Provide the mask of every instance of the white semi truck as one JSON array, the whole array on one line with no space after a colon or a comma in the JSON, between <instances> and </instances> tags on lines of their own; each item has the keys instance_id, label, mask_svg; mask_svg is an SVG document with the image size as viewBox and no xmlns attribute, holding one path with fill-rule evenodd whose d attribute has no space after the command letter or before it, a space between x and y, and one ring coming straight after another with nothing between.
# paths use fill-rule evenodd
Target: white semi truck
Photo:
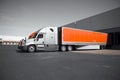
<instances>
[{"instance_id":1,"label":"white semi truck","mask_svg":"<svg viewBox=\"0 0 120 80\"><path fill-rule=\"evenodd\" d=\"M33 52L39 50L44 50L49 51L54 50L69 51L74 50L78 47L86 45L102 45L102 46L106 45L107 41L107 34L105 33L98 32L85 30L72 28L66 27L46 27L32 33L28 38L29 39L23 39L19 42L18 47L18 49L24 50L29 52Z\"/></svg>"}]
</instances>

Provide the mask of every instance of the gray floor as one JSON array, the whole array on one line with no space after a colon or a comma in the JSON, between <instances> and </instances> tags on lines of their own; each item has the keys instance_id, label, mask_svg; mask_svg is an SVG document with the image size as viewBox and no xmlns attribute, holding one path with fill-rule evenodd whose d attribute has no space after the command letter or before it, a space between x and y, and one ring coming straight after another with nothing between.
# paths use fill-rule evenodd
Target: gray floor
<instances>
[{"instance_id":1,"label":"gray floor","mask_svg":"<svg viewBox=\"0 0 120 80\"><path fill-rule=\"evenodd\" d=\"M120 55L111 55L93 54L87 54L82 52L84 51L70 52L47 52L41 51L43 52L30 53L22 52L18 50L17 51L17 46L0 46L0 80L120 80ZM95 51L98 52L97 50L93 50L95 54ZM87 51L89 52L88 49Z\"/></svg>"}]
</instances>

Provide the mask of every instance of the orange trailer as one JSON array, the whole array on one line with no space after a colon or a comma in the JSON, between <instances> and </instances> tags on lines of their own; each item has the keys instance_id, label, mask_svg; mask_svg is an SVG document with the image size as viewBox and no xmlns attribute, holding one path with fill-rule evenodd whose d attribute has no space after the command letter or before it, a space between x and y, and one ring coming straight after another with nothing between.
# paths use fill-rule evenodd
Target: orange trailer
<instances>
[{"instance_id":1,"label":"orange trailer","mask_svg":"<svg viewBox=\"0 0 120 80\"><path fill-rule=\"evenodd\" d=\"M106 45L107 43L107 38L108 34L106 33L99 32L86 30L72 28L64 27L62 27L62 46L63 44L66 45Z\"/></svg>"}]
</instances>

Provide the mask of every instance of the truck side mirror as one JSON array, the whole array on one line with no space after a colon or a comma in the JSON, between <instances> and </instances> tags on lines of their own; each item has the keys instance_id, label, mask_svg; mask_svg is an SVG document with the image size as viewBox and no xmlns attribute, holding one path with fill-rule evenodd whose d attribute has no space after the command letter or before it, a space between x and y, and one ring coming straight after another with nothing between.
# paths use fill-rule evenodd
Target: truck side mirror
<instances>
[{"instance_id":1,"label":"truck side mirror","mask_svg":"<svg viewBox=\"0 0 120 80\"><path fill-rule=\"evenodd\" d=\"M38 36L37 38L37 42L39 40Z\"/></svg>"},{"instance_id":2,"label":"truck side mirror","mask_svg":"<svg viewBox=\"0 0 120 80\"><path fill-rule=\"evenodd\" d=\"M38 41L37 38L34 38L34 41Z\"/></svg>"}]
</instances>

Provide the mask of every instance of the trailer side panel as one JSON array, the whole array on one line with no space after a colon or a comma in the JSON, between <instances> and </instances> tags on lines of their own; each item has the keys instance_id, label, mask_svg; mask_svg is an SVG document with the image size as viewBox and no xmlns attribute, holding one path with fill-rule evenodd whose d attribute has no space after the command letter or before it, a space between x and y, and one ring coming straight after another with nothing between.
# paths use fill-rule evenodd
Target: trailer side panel
<instances>
[{"instance_id":1,"label":"trailer side panel","mask_svg":"<svg viewBox=\"0 0 120 80\"><path fill-rule=\"evenodd\" d=\"M91 44L89 45L94 44L105 45L107 42L107 36L109 36L105 33L98 32L86 30L78 29L63 27L62 28L62 43L65 44L72 44L81 45L79 44L83 45L87 45Z\"/></svg>"}]
</instances>

